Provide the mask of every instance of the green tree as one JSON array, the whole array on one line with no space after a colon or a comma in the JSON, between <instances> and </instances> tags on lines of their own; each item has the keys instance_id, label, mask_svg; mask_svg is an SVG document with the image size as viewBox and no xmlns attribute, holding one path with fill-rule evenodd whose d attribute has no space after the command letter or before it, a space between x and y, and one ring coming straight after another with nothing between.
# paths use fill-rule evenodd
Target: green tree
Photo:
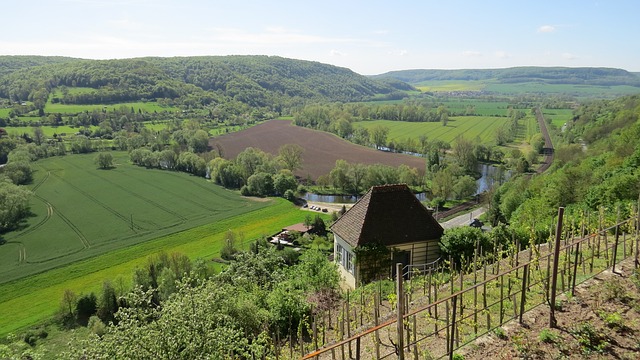
<instances>
[{"instance_id":1,"label":"green tree","mask_svg":"<svg viewBox=\"0 0 640 360\"><path fill-rule=\"evenodd\" d=\"M193 134L193 135L188 138L188 145L191 152L198 153L205 153L208 149L209 135L206 131L198 129Z\"/></svg>"},{"instance_id":2,"label":"green tree","mask_svg":"<svg viewBox=\"0 0 640 360\"><path fill-rule=\"evenodd\" d=\"M23 219L25 219L30 213L29 201L31 194L31 192L23 187L14 184L7 177L0 177L0 233L8 231L17 227Z\"/></svg>"},{"instance_id":3,"label":"green tree","mask_svg":"<svg viewBox=\"0 0 640 360\"><path fill-rule=\"evenodd\" d=\"M289 172L284 170L275 175L273 179L273 183L276 193L282 196L289 190L295 192L298 184L296 178Z\"/></svg>"},{"instance_id":4,"label":"green tree","mask_svg":"<svg viewBox=\"0 0 640 360\"><path fill-rule=\"evenodd\" d=\"M387 137L390 130L389 128L381 125L375 125L370 131L371 141L376 147L376 149L379 149L380 147L385 145L387 141Z\"/></svg>"},{"instance_id":5,"label":"green tree","mask_svg":"<svg viewBox=\"0 0 640 360\"><path fill-rule=\"evenodd\" d=\"M304 152L304 148L297 144L285 144L280 147L278 151L278 157L284 164L284 168L289 170L292 172L298 169L302 168L302 155Z\"/></svg>"},{"instance_id":6,"label":"green tree","mask_svg":"<svg viewBox=\"0 0 640 360\"><path fill-rule=\"evenodd\" d=\"M431 191L435 197L439 197L446 200L450 197L453 192L453 187L455 182L455 178L449 168L446 168L435 173L431 182Z\"/></svg>"},{"instance_id":7,"label":"green tree","mask_svg":"<svg viewBox=\"0 0 640 360\"><path fill-rule=\"evenodd\" d=\"M95 162L97 166L101 169L109 169L114 167L113 164L113 157L111 153L109 152L100 152L95 158Z\"/></svg>"},{"instance_id":8,"label":"green tree","mask_svg":"<svg viewBox=\"0 0 640 360\"><path fill-rule=\"evenodd\" d=\"M453 187L453 192L456 196L457 199L462 199L466 198L475 194L477 190L477 185L475 179L468 175L460 177L455 181L455 185Z\"/></svg>"}]
</instances>

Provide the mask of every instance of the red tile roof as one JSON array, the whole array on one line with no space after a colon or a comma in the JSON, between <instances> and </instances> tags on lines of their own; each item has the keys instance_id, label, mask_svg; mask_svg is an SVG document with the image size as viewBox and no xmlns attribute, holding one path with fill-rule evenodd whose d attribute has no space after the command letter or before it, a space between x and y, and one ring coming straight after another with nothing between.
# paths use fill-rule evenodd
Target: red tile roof
<instances>
[{"instance_id":1,"label":"red tile roof","mask_svg":"<svg viewBox=\"0 0 640 360\"><path fill-rule=\"evenodd\" d=\"M379 243L389 246L440 238L444 230L428 211L405 184L373 186L359 201L331 226L332 231L354 247L369 243Z\"/></svg>"}]
</instances>

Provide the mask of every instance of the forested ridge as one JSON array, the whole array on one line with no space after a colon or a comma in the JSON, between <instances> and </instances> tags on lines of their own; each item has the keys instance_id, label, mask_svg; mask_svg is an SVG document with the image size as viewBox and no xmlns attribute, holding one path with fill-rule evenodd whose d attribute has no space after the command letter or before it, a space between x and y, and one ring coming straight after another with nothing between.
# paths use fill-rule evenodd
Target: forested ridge
<instances>
[{"instance_id":1,"label":"forested ridge","mask_svg":"<svg viewBox=\"0 0 640 360\"><path fill-rule=\"evenodd\" d=\"M0 57L0 97L18 101L33 101L37 108L44 106L51 92L58 87L79 87L91 89L80 92L65 92L59 102L71 104L97 104L145 100L170 99L176 103L186 105L217 103L233 100L257 107L280 107L312 101L354 101L367 100L380 95L403 96L394 92L411 88L405 83L373 80L347 69L315 62L265 56L210 56L202 57L147 58L112 60L89 60L65 58L27 57Z\"/></svg>"},{"instance_id":2,"label":"forested ridge","mask_svg":"<svg viewBox=\"0 0 640 360\"><path fill-rule=\"evenodd\" d=\"M514 67L501 69L474 69L452 70L420 69L394 71L374 76L372 79L391 78L412 84L416 84L424 81L441 80L492 80L501 83L512 83L539 82L549 84L568 84L591 85L610 86L619 85L640 86L640 76L622 69L589 67L579 68L557 67Z\"/></svg>"}]
</instances>

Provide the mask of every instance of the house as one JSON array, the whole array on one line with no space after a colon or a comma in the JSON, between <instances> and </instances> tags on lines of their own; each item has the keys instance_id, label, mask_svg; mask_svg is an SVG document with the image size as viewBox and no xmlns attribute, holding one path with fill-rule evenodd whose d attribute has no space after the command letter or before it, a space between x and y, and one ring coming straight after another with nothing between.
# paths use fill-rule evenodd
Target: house
<instances>
[{"instance_id":1,"label":"house","mask_svg":"<svg viewBox=\"0 0 640 360\"><path fill-rule=\"evenodd\" d=\"M290 246L294 246L294 241L291 237L292 232L300 233L301 236L305 236L311 229L311 227L306 225L303 223L298 223L293 225L288 226L282 229L282 231L272 237L270 241L272 244Z\"/></svg>"},{"instance_id":2,"label":"house","mask_svg":"<svg viewBox=\"0 0 640 360\"><path fill-rule=\"evenodd\" d=\"M416 198L406 184L374 186L351 208L331 226L334 236L334 258L347 286L352 288L376 279L392 276L395 268L394 264L399 262L405 265L416 265L429 263L438 259L440 250L438 244L444 230L424 205Z\"/></svg>"}]
</instances>

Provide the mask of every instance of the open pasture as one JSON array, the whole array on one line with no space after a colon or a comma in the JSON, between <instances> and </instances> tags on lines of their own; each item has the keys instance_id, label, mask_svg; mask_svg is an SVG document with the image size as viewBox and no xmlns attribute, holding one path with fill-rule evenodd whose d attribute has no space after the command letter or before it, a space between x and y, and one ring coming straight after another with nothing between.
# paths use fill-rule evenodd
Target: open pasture
<instances>
[{"instance_id":1,"label":"open pasture","mask_svg":"<svg viewBox=\"0 0 640 360\"><path fill-rule=\"evenodd\" d=\"M415 87L423 92L450 92L473 91L479 91L483 90L486 84L481 81L473 81L451 80L429 80L431 81L426 81L415 84L413 84Z\"/></svg>"},{"instance_id":2,"label":"open pasture","mask_svg":"<svg viewBox=\"0 0 640 360\"><path fill-rule=\"evenodd\" d=\"M11 111L11 109L9 108L0 108L0 118L8 118Z\"/></svg>"},{"instance_id":3,"label":"open pasture","mask_svg":"<svg viewBox=\"0 0 640 360\"><path fill-rule=\"evenodd\" d=\"M141 111L150 113L157 112L159 113L164 112L172 112L179 111L179 109L174 107L164 107L155 102L134 102L111 104L94 104L90 105L68 104L55 103L48 102L45 106L45 113L75 114L87 111L91 112L95 110L100 111L113 111L118 110L123 106L130 110L132 107L135 112Z\"/></svg>"},{"instance_id":4,"label":"open pasture","mask_svg":"<svg viewBox=\"0 0 640 360\"><path fill-rule=\"evenodd\" d=\"M551 119L552 124L559 128L565 123L569 121L573 118L573 109L542 109L543 114L546 120Z\"/></svg>"},{"instance_id":5,"label":"open pasture","mask_svg":"<svg viewBox=\"0 0 640 360\"><path fill-rule=\"evenodd\" d=\"M451 114L465 114L468 107L472 107L475 111L474 115L481 116L492 116L503 117L507 116L508 108L511 104L505 101L492 101L477 99L464 99L452 98L442 101L442 104L448 109Z\"/></svg>"},{"instance_id":6,"label":"open pasture","mask_svg":"<svg viewBox=\"0 0 640 360\"><path fill-rule=\"evenodd\" d=\"M247 147L255 147L272 154L277 154L279 147L285 144L298 144L304 148L302 168L295 173L303 178L310 176L314 181L321 175L328 174L335 165L337 159L342 159L352 163L374 164L379 163L394 166L405 164L423 171L425 166L424 159L408 155L379 151L372 148L356 145L329 133L296 126L289 121L283 120L271 120L241 131L224 135L210 140L210 146L215 148L219 145L222 149L225 158L232 159Z\"/></svg>"},{"instance_id":7,"label":"open pasture","mask_svg":"<svg viewBox=\"0 0 640 360\"><path fill-rule=\"evenodd\" d=\"M145 265L148 257L161 252L180 252L193 259L200 258L209 260L218 256L224 242L225 233L230 229L243 235L244 241L239 247L247 250L250 241L262 236L271 235L286 226L303 221L306 214L284 199L275 199L268 202L263 202L261 207L247 208L243 214L232 213L227 217L213 217L203 225L123 248L118 249L81 261L64 265L54 269L18 280L0 284L0 336L40 323L53 316L58 309L64 290L69 289L78 294L98 293L102 287L103 281L109 280L117 286L122 282L125 287L129 286L134 268ZM0 247L0 255L5 249L6 243Z\"/></svg>"},{"instance_id":8,"label":"open pasture","mask_svg":"<svg viewBox=\"0 0 640 360\"><path fill-rule=\"evenodd\" d=\"M640 88L632 86L623 85L611 86L582 85L574 84L548 84L536 82L520 83L499 83L491 82L486 85L485 91L514 95L529 93L556 94L566 94L582 98L596 97L598 98L637 94L640 93Z\"/></svg>"},{"instance_id":9,"label":"open pasture","mask_svg":"<svg viewBox=\"0 0 640 360\"><path fill-rule=\"evenodd\" d=\"M42 126L40 127L45 136L52 138L55 134L59 136L66 134L63 136L70 136L75 134L81 130L81 128L68 126ZM19 127L4 127L8 134L21 135L25 133L29 134L33 134L33 127L29 126L21 126ZM93 131L98 126L89 126L88 128Z\"/></svg>"},{"instance_id":10,"label":"open pasture","mask_svg":"<svg viewBox=\"0 0 640 360\"><path fill-rule=\"evenodd\" d=\"M472 140L479 136L482 143L490 143L494 141L495 130L508 122L508 118L481 116L464 116L460 117L450 117L447 126L443 126L441 122L405 122L381 120L357 122L352 125L356 128L361 127L371 129L376 126L381 125L389 128L388 140L398 140L410 138L418 139L421 136L425 136L431 140L437 139L452 143L460 134Z\"/></svg>"},{"instance_id":11,"label":"open pasture","mask_svg":"<svg viewBox=\"0 0 640 360\"><path fill-rule=\"evenodd\" d=\"M115 153L116 168L108 170L98 170L94 162L95 155L70 155L40 160L33 165L36 170L32 191L31 207L33 214L22 230L8 233L4 237L6 243L0 247L0 284L9 281L129 246L162 236L245 213L268 205L244 198L235 193L209 183L205 179L182 173L140 168L129 164L127 152Z\"/></svg>"}]
</instances>

